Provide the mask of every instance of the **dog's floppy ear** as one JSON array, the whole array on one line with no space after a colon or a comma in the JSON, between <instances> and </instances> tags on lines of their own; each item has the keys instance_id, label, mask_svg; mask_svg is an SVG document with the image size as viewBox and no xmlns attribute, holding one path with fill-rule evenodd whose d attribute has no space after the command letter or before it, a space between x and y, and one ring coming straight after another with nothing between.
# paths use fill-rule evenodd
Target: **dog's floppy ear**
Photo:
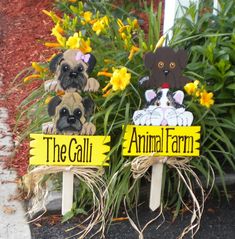
<instances>
[{"instance_id":1,"label":"dog's floppy ear","mask_svg":"<svg viewBox=\"0 0 235 239\"><path fill-rule=\"evenodd\" d=\"M87 56L88 54L89 58L88 63L87 61L88 67L87 72L88 74L92 72L96 64L96 59L94 55L89 53L88 53L84 56Z\"/></svg>"},{"instance_id":2,"label":"dog's floppy ear","mask_svg":"<svg viewBox=\"0 0 235 239\"><path fill-rule=\"evenodd\" d=\"M48 105L48 113L50 117L51 115L51 117L55 115L55 112L56 108L61 102L62 101L60 97L58 96L56 96L52 98Z\"/></svg>"},{"instance_id":3,"label":"dog's floppy ear","mask_svg":"<svg viewBox=\"0 0 235 239\"><path fill-rule=\"evenodd\" d=\"M180 90L176 91L173 95L173 97L177 103L182 104L183 103L184 95L183 91Z\"/></svg>"},{"instance_id":4,"label":"dog's floppy ear","mask_svg":"<svg viewBox=\"0 0 235 239\"><path fill-rule=\"evenodd\" d=\"M91 116L94 111L94 102L90 99L92 98L86 97L84 97L82 101L83 107L84 105L85 116L86 118Z\"/></svg>"},{"instance_id":5,"label":"dog's floppy ear","mask_svg":"<svg viewBox=\"0 0 235 239\"><path fill-rule=\"evenodd\" d=\"M151 52L149 52L145 54L144 57L144 63L146 68L150 70L151 68L152 70L155 60L155 53Z\"/></svg>"},{"instance_id":6,"label":"dog's floppy ear","mask_svg":"<svg viewBox=\"0 0 235 239\"><path fill-rule=\"evenodd\" d=\"M155 91L152 89L145 91L145 98L147 102L151 102L157 95Z\"/></svg>"},{"instance_id":7,"label":"dog's floppy ear","mask_svg":"<svg viewBox=\"0 0 235 239\"><path fill-rule=\"evenodd\" d=\"M63 53L60 53L58 54L52 58L52 59L49 64L49 68L52 73L54 73L56 70L57 66L59 62L62 58L63 57Z\"/></svg>"},{"instance_id":8,"label":"dog's floppy ear","mask_svg":"<svg viewBox=\"0 0 235 239\"><path fill-rule=\"evenodd\" d=\"M180 50L179 49L177 53L176 51L176 53L178 60L179 63L181 68L182 69L186 67L188 59L187 54L187 52L185 50L181 49Z\"/></svg>"}]
</instances>

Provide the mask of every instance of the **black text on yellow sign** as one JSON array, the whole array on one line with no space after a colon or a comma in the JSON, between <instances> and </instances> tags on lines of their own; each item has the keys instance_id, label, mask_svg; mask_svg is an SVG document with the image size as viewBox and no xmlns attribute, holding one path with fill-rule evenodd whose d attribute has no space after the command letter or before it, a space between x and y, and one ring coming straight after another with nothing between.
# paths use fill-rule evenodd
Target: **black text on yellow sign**
<instances>
[{"instance_id":1,"label":"black text on yellow sign","mask_svg":"<svg viewBox=\"0 0 235 239\"><path fill-rule=\"evenodd\" d=\"M85 136L63 135L57 135L35 134L31 134L30 148L30 165L40 165L69 166L108 166L107 162L108 158L106 154L110 151L110 147L107 145L110 141L110 136Z\"/></svg>"},{"instance_id":2,"label":"black text on yellow sign","mask_svg":"<svg viewBox=\"0 0 235 239\"><path fill-rule=\"evenodd\" d=\"M124 137L123 150L123 156L134 156L149 155L153 153L160 156L199 156L200 152L199 149L200 145L199 141L200 137L200 126L188 126L184 127L178 126L143 126L127 125Z\"/></svg>"}]
</instances>

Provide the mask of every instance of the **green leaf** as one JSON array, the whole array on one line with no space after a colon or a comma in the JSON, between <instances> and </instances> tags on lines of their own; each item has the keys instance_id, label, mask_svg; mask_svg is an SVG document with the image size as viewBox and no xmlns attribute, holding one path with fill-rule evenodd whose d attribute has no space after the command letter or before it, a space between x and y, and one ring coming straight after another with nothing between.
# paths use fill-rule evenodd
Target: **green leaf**
<instances>
[{"instance_id":1,"label":"green leaf","mask_svg":"<svg viewBox=\"0 0 235 239\"><path fill-rule=\"evenodd\" d=\"M235 83L233 83L227 86L225 87L228 89L235 90Z\"/></svg>"},{"instance_id":2,"label":"green leaf","mask_svg":"<svg viewBox=\"0 0 235 239\"><path fill-rule=\"evenodd\" d=\"M74 210L76 215L80 214L87 215L88 213L82 208L77 208L75 209Z\"/></svg>"},{"instance_id":3,"label":"green leaf","mask_svg":"<svg viewBox=\"0 0 235 239\"><path fill-rule=\"evenodd\" d=\"M64 215L62 220L61 223L63 223L67 221L73 217L75 216L75 214L73 210L72 210L68 212Z\"/></svg>"}]
</instances>

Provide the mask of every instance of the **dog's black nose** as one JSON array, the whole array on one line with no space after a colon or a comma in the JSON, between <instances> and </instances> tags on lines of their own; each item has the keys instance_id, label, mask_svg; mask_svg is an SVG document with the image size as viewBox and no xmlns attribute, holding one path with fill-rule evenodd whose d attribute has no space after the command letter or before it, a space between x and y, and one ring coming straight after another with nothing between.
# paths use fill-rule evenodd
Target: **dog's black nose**
<instances>
[{"instance_id":1,"label":"dog's black nose","mask_svg":"<svg viewBox=\"0 0 235 239\"><path fill-rule=\"evenodd\" d=\"M77 72L71 72L70 75L70 77L75 78L79 75L78 74Z\"/></svg>"},{"instance_id":2,"label":"dog's black nose","mask_svg":"<svg viewBox=\"0 0 235 239\"><path fill-rule=\"evenodd\" d=\"M169 70L163 70L164 75L167 76L169 72Z\"/></svg>"},{"instance_id":3,"label":"dog's black nose","mask_svg":"<svg viewBox=\"0 0 235 239\"><path fill-rule=\"evenodd\" d=\"M74 124L76 122L76 118L74 116L70 116L67 118L67 122L70 124Z\"/></svg>"}]
</instances>

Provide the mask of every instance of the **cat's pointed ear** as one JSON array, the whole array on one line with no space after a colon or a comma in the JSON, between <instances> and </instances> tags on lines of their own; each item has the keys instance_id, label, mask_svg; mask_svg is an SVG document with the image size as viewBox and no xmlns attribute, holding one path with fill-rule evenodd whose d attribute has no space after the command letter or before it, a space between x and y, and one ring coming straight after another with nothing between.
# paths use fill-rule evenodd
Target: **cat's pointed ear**
<instances>
[{"instance_id":1,"label":"cat's pointed ear","mask_svg":"<svg viewBox=\"0 0 235 239\"><path fill-rule=\"evenodd\" d=\"M173 95L174 100L178 103L181 104L182 104L184 99L184 95L183 91L177 90L179 91L176 91Z\"/></svg>"},{"instance_id":2,"label":"cat's pointed ear","mask_svg":"<svg viewBox=\"0 0 235 239\"><path fill-rule=\"evenodd\" d=\"M147 102L149 102L156 97L156 92L152 89L145 91L145 98Z\"/></svg>"}]
</instances>

